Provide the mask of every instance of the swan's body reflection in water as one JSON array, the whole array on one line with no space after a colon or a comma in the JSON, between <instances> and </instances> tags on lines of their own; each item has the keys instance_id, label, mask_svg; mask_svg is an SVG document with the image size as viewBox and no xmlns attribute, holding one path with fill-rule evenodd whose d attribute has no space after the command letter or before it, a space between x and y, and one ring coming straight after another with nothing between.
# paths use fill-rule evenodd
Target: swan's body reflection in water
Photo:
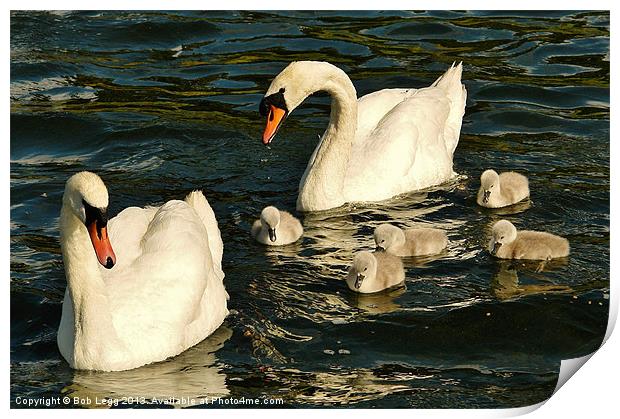
<instances>
[{"instance_id":1,"label":"swan's body reflection in water","mask_svg":"<svg viewBox=\"0 0 620 419\"><path fill-rule=\"evenodd\" d=\"M507 300L535 294L554 293L566 293L574 291L571 287L549 283L545 284L520 284L517 267L529 267L534 268L538 266L538 262L534 261L519 262L511 260L501 260L498 264L498 270L491 283L491 291L495 297L501 300ZM566 259L557 259L546 263L545 270L553 270L567 265ZM544 281L550 281L540 274L535 276L536 279Z\"/></svg>"},{"instance_id":2,"label":"swan's body reflection in water","mask_svg":"<svg viewBox=\"0 0 620 419\"><path fill-rule=\"evenodd\" d=\"M63 389L63 394L72 398L78 397L85 403L82 407L111 407L105 403L122 402L124 398L132 399L141 404L141 397L148 403L163 403L162 401L175 401L171 405L175 407L189 407L189 399L201 400L227 396L229 391L226 385L226 376L216 364L217 360L215 354L232 335L232 329L222 326L202 342L171 359L131 370L118 372L103 372L75 371L72 384Z\"/></svg>"}]
</instances>

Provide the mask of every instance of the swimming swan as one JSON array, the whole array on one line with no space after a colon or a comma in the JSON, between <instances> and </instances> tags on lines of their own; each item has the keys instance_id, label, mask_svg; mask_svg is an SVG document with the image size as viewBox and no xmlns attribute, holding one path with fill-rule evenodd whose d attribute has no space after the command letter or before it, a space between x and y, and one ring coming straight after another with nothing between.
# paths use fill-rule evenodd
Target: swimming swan
<instances>
[{"instance_id":1,"label":"swimming swan","mask_svg":"<svg viewBox=\"0 0 620 419\"><path fill-rule=\"evenodd\" d=\"M378 292L399 284L403 282L405 278L405 274L402 262L398 257L389 254L385 252L373 252L363 251L356 254L354 258L353 263L349 270L346 280L348 287L355 292L364 293L373 293Z\"/></svg>"},{"instance_id":2,"label":"swimming swan","mask_svg":"<svg viewBox=\"0 0 620 419\"><path fill-rule=\"evenodd\" d=\"M458 142L466 100L466 89L461 83L462 64L454 65L429 87L420 89L383 89L357 99L356 91L349 77L340 69L326 62L298 61L290 64L274 79L260 104L260 113L268 118L262 139L264 144L270 143L286 117L310 95L318 91L327 91L332 97L330 121L314 152L300 181L297 209L301 211L317 211L338 207L348 202L385 200L399 194L440 184L453 177L453 155Z\"/></svg>"},{"instance_id":3,"label":"swimming swan","mask_svg":"<svg viewBox=\"0 0 620 419\"><path fill-rule=\"evenodd\" d=\"M382 224L375 229L374 234L375 243L378 248L396 256L418 256L438 254L447 246L448 240L446 232L442 230L433 228L415 228L403 230L395 226L388 224Z\"/></svg>"},{"instance_id":4,"label":"swimming swan","mask_svg":"<svg viewBox=\"0 0 620 419\"><path fill-rule=\"evenodd\" d=\"M512 223L506 220L500 220L492 227L492 235L488 247L491 254L502 259L519 259L548 260L554 258L568 257L570 250L568 239L545 232L531 231L518 231Z\"/></svg>"},{"instance_id":5,"label":"swimming swan","mask_svg":"<svg viewBox=\"0 0 620 419\"><path fill-rule=\"evenodd\" d=\"M275 246L286 245L296 241L303 235L303 228L299 220L286 211L281 211L273 206L268 206L263 209L261 213L260 219L254 222L251 232L253 237L262 244Z\"/></svg>"},{"instance_id":6,"label":"swimming swan","mask_svg":"<svg viewBox=\"0 0 620 419\"><path fill-rule=\"evenodd\" d=\"M127 208L108 221L108 192L103 182L95 173L81 172L72 176L66 184L60 218L60 240L67 282L57 340L60 352L72 368L107 371L127 370L174 356L203 340L220 326L228 313L227 304L228 295L223 284L224 273L221 268L223 245L215 216L203 194L198 191L191 192L184 201L172 200L159 207Z\"/></svg>"},{"instance_id":7,"label":"swimming swan","mask_svg":"<svg viewBox=\"0 0 620 419\"><path fill-rule=\"evenodd\" d=\"M530 193L528 183L528 179L524 176L515 172L504 172L500 174L491 169L483 172L481 176L481 185L477 197L477 201L478 205L489 208L499 208L509 206L517 203L529 197Z\"/></svg>"}]
</instances>

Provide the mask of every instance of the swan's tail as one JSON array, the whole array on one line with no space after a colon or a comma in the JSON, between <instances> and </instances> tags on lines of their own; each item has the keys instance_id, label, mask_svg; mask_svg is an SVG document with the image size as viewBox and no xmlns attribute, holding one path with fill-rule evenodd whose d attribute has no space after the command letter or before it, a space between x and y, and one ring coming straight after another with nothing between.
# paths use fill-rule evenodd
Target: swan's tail
<instances>
[{"instance_id":1,"label":"swan's tail","mask_svg":"<svg viewBox=\"0 0 620 419\"><path fill-rule=\"evenodd\" d=\"M451 102L450 110L444 133L444 137L447 149L453 154L458 144L462 121L465 111L467 92L464 85L461 83L462 69L462 61L458 65L452 64L453 65L430 86L436 87L444 90L448 98Z\"/></svg>"},{"instance_id":2,"label":"swan's tail","mask_svg":"<svg viewBox=\"0 0 620 419\"><path fill-rule=\"evenodd\" d=\"M223 281L224 275L221 266L223 251L223 244L217 221L214 213L202 191L196 190L188 194L184 201L194 209L202 221L207 231L209 245L216 273Z\"/></svg>"}]
</instances>

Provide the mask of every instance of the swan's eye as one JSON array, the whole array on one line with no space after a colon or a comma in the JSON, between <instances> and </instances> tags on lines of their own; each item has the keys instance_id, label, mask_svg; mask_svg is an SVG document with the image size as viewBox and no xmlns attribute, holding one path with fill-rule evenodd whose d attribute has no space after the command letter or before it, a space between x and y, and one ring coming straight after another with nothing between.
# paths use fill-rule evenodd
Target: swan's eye
<instances>
[{"instance_id":1,"label":"swan's eye","mask_svg":"<svg viewBox=\"0 0 620 419\"><path fill-rule=\"evenodd\" d=\"M503 240L505 236L501 236L500 239L501 240Z\"/></svg>"},{"instance_id":2,"label":"swan's eye","mask_svg":"<svg viewBox=\"0 0 620 419\"><path fill-rule=\"evenodd\" d=\"M368 268L366 268L368 267L364 268L364 272L367 271Z\"/></svg>"},{"instance_id":3,"label":"swan's eye","mask_svg":"<svg viewBox=\"0 0 620 419\"><path fill-rule=\"evenodd\" d=\"M381 243L384 243L385 241L385 239L381 240Z\"/></svg>"}]
</instances>

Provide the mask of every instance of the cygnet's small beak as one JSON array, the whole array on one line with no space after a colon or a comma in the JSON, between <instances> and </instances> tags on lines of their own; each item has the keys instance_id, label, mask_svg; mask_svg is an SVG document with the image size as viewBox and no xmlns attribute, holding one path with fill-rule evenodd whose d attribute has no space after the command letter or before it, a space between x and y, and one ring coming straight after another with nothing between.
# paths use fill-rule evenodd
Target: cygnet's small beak
<instances>
[{"instance_id":1,"label":"cygnet's small beak","mask_svg":"<svg viewBox=\"0 0 620 419\"><path fill-rule=\"evenodd\" d=\"M379 245L376 246L376 251L381 252L385 251L385 248L383 246Z\"/></svg>"},{"instance_id":2,"label":"cygnet's small beak","mask_svg":"<svg viewBox=\"0 0 620 419\"><path fill-rule=\"evenodd\" d=\"M502 245L503 244L499 242L495 242L494 245L493 249L492 249L491 253L494 257L497 253L497 252Z\"/></svg>"},{"instance_id":3,"label":"cygnet's small beak","mask_svg":"<svg viewBox=\"0 0 620 419\"><path fill-rule=\"evenodd\" d=\"M483 200L482 198L483 203L488 203L489 195L490 197L490 192L489 190L485 190L483 193Z\"/></svg>"},{"instance_id":4,"label":"cygnet's small beak","mask_svg":"<svg viewBox=\"0 0 620 419\"><path fill-rule=\"evenodd\" d=\"M364 279L365 279L365 275L361 274L363 273L358 273L356 277L356 280L354 286L358 290L361 286Z\"/></svg>"},{"instance_id":5,"label":"cygnet's small beak","mask_svg":"<svg viewBox=\"0 0 620 419\"><path fill-rule=\"evenodd\" d=\"M277 239L276 233L276 229L275 228L273 229L269 228L268 231L270 241L275 242Z\"/></svg>"}]
</instances>

